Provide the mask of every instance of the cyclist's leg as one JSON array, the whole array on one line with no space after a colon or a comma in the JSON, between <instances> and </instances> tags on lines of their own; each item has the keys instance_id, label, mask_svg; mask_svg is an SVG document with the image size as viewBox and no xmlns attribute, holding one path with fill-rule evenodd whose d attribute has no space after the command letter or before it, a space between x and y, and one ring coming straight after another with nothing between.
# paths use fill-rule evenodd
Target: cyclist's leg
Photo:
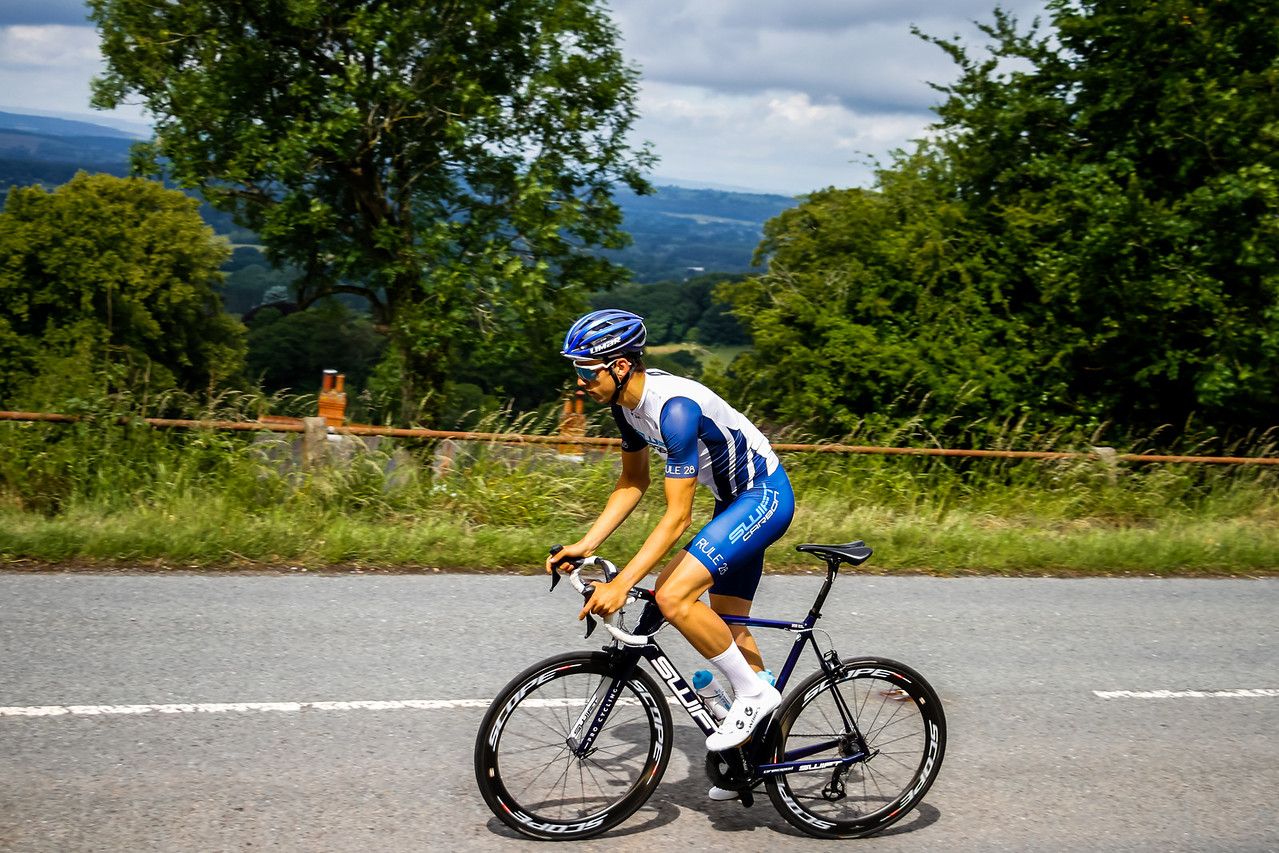
<instances>
[{"instance_id":1,"label":"cyclist's leg","mask_svg":"<svg viewBox=\"0 0 1279 853\"><path fill-rule=\"evenodd\" d=\"M762 654L755 639L747 627L742 625L728 625L734 641L751 667L757 672L764 670ZM752 600L732 595L718 594L712 591L709 596L711 610L718 614L736 616L749 616L753 604Z\"/></svg>"},{"instance_id":2,"label":"cyclist's leg","mask_svg":"<svg viewBox=\"0 0 1279 853\"><path fill-rule=\"evenodd\" d=\"M718 579L712 585L709 597L710 607L716 614L725 615L749 616L752 604L753 586L750 593L743 589L734 588L731 595L728 590L720 591ZM757 644L750 632L745 626L729 625L733 641L741 651L751 668L757 672L763 669L762 656ZM756 567L746 567L745 574L758 576L762 571L762 553ZM729 508L732 504L717 501L714 510L714 517L719 516Z\"/></svg>"},{"instance_id":3,"label":"cyclist's leg","mask_svg":"<svg viewBox=\"0 0 1279 853\"><path fill-rule=\"evenodd\" d=\"M686 551L679 551L668 563L659 575L655 588L655 597L664 617L680 632L701 655L709 660L723 653L733 644L733 637L728 627L716 613L699 599L711 586L714 580L700 562Z\"/></svg>"},{"instance_id":4,"label":"cyclist's leg","mask_svg":"<svg viewBox=\"0 0 1279 853\"><path fill-rule=\"evenodd\" d=\"M794 497L786 473L780 468L731 503L717 505L715 517L694 539L694 544L703 540L711 544L714 553L726 557L722 565L706 565L716 578L710 589L710 606L717 614L749 616L763 571L765 549L784 534L794 514ZM745 626L731 625L733 640L756 672L763 669L762 655L754 638Z\"/></svg>"},{"instance_id":5,"label":"cyclist's leg","mask_svg":"<svg viewBox=\"0 0 1279 853\"><path fill-rule=\"evenodd\" d=\"M699 600L699 596L711 587L712 575L701 561L682 551L667 566L659 577L655 596L664 616L687 638L694 648L727 678L736 695L727 715L716 732L707 737L707 749L718 752L738 745L751 736L756 725L781 703L777 690L759 680L735 642L727 625L711 608Z\"/></svg>"},{"instance_id":6,"label":"cyclist's leg","mask_svg":"<svg viewBox=\"0 0 1279 853\"><path fill-rule=\"evenodd\" d=\"M761 682L755 677L755 672L735 642L729 627L715 611L698 599L711 587L712 578L702 562L682 551L668 564L659 577L655 592L658 605L666 619L679 630L696 650L726 676L737 698L759 696Z\"/></svg>"}]
</instances>

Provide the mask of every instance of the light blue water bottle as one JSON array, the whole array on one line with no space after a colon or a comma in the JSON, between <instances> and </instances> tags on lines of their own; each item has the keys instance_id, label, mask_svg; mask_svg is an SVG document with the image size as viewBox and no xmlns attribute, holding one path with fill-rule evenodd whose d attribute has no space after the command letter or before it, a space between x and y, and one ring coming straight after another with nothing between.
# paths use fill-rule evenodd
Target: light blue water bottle
<instances>
[{"instance_id":1,"label":"light blue water bottle","mask_svg":"<svg viewBox=\"0 0 1279 853\"><path fill-rule=\"evenodd\" d=\"M693 675L692 682L694 688L716 721L721 721L727 716L731 701L712 673L704 669L696 671Z\"/></svg>"},{"instance_id":2,"label":"light blue water bottle","mask_svg":"<svg viewBox=\"0 0 1279 853\"><path fill-rule=\"evenodd\" d=\"M764 669L764 670L757 672L757 676L766 683L771 686L775 686L776 679L773 673L770 669Z\"/></svg>"}]
</instances>

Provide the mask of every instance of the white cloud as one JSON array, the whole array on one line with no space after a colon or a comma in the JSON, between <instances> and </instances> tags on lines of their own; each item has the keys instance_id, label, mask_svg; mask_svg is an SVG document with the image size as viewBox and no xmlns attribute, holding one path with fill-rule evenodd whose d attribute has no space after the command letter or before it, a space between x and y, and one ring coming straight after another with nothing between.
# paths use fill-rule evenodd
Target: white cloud
<instances>
[{"instance_id":1,"label":"white cloud","mask_svg":"<svg viewBox=\"0 0 1279 853\"><path fill-rule=\"evenodd\" d=\"M836 102L817 102L801 91L770 90L749 94L717 92L700 87L650 83L643 86L637 135L651 140L662 159L655 172L664 177L757 189L785 194L798 194L830 185L865 185L873 176L868 161L921 135L929 121L928 113L895 113L859 114Z\"/></svg>"},{"instance_id":2,"label":"white cloud","mask_svg":"<svg viewBox=\"0 0 1279 853\"><path fill-rule=\"evenodd\" d=\"M625 0L614 4L627 56L640 66L646 80L704 86L721 91L756 91L767 88L794 88L818 97L838 97L852 107L927 108L937 97L927 82L945 82L954 76L954 65L943 51L910 33L912 22L924 32L946 38L957 36L973 42L979 33L960 8L930 4L927 14L911 14L908 8L890 16L882 4L804 2L783 7L772 3L725 3L720 0L674 5L662 0ZM1022 0L1011 7L1039 8L1042 0ZM990 20L989 8L975 11L972 17Z\"/></svg>"},{"instance_id":3,"label":"white cloud","mask_svg":"<svg viewBox=\"0 0 1279 853\"><path fill-rule=\"evenodd\" d=\"M3 109L56 114L75 114L93 119L93 111L89 105L89 80L104 70L97 32L91 27L56 25L15 25L0 28L0 103ZM141 120L141 112L131 107L97 114L129 120Z\"/></svg>"},{"instance_id":4,"label":"white cloud","mask_svg":"<svg viewBox=\"0 0 1279 853\"><path fill-rule=\"evenodd\" d=\"M995 0L798 0L782 3L735 0L611 0L627 58L639 66L643 81L636 137L652 141L660 159L657 175L798 194L827 185L866 185L874 178L868 159L886 160L890 152L925 134L934 117L928 110L942 98L928 83L948 84L957 70L945 52L910 33L912 22L926 33L976 46L985 43L972 21L991 22ZM1001 5L1026 26L1043 9L1044 0L1004 0Z\"/></svg>"},{"instance_id":5,"label":"white cloud","mask_svg":"<svg viewBox=\"0 0 1279 853\"><path fill-rule=\"evenodd\" d=\"M625 56L641 68L642 86L635 141L651 140L661 161L655 171L660 176L751 187L794 194L829 185L865 185L873 176L866 159L881 158L924 133L934 117L927 110L941 98L927 83L953 79L955 68L942 51L909 33L912 22L928 33L980 45L972 20L990 21L997 1L1025 23L1042 11L1045 0L701 0L611 0L610 7L623 36ZM97 33L91 26L67 26L87 7L73 0L0 0L0 108L95 116L89 108L89 78L102 72ZM141 121L140 110L125 108L104 116Z\"/></svg>"},{"instance_id":6,"label":"white cloud","mask_svg":"<svg viewBox=\"0 0 1279 853\"><path fill-rule=\"evenodd\" d=\"M96 31L86 27L58 25L16 25L0 28L0 67L7 69L25 67L47 69L64 69L69 73L79 74L96 71L101 62Z\"/></svg>"}]
</instances>

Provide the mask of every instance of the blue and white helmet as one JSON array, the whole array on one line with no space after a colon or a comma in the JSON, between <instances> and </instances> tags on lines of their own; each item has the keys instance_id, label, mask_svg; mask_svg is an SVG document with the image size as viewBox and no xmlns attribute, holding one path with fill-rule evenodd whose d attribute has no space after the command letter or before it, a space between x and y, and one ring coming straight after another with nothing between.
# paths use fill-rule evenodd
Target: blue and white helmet
<instances>
[{"instance_id":1,"label":"blue and white helmet","mask_svg":"<svg viewBox=\"0 0 1279 853\"><path fill-rule=\"evenodd\" d=\"M614 309L604 309L591 312L578 319L567 332L561 354L576 361L597 361L606 362L625 353L641 352L646 340L646 331L642 317L630 312Z\"/></svg>"}]
</instances>

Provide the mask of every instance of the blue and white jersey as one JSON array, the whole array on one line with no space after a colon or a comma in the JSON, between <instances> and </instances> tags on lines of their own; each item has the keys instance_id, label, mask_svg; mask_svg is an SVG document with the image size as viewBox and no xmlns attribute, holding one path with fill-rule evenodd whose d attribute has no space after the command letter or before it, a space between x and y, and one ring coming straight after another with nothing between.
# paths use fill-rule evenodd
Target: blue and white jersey
<instances>
[{"instance_id":1,"label":"blue and white jersey","mask_svg":"<svg viewBox=\"0 0 1279 853\"><path fill-rule=\"evenodd\" d=\"M647 445L654 447L665 461L665 477L695 478L710 488L719 503L727 503L775 471L780 463L769 442L753 424L712 391L698 382L657 370L647 370L645 374L645 386L639 403L634 410L617 405L611 408L621 434L623 451L636 451Z\"/></svg>"}]
</instances>

